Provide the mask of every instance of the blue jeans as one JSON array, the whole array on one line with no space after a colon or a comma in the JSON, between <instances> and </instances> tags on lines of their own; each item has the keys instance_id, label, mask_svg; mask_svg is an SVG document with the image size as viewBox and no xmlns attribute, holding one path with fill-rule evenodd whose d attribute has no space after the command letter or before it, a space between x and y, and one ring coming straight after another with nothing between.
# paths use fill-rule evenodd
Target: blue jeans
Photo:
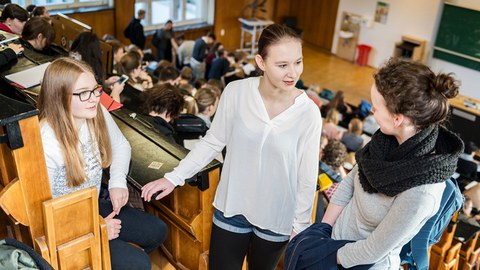
<instances>
[{"instance_id":1,"label":"blue jeans","mask_svg":"<svg viewBox=\"0 0 480 270\"><path fill-rule=\"evenodd\" d=\"M147 253L152 251L160 246L166 238L167 234L167 226L163 221L152 215L134 208L124 206L121 210L119 215L114 217L121 220L121 230L118 238L109 241L111 262L113 270L122 269L151 269L150 259ZM107 216L113 211L111 202L103 199L99 199L99 211L102 218ZM142 250L128 243L135 243L144 249Z\"/></svg>"}]
</instances>

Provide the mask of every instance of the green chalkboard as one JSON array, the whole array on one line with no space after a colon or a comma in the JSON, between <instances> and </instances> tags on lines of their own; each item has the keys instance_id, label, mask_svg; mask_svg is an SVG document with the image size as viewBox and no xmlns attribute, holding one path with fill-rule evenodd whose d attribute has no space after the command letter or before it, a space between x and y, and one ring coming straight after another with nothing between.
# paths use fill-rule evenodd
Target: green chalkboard
<instances>
[{"instance_id":1,"label":"green chalkboard","mask_svg":"<svg viewBox=\"0 0 480 270\"><path fill-rule=\"evenodd\" d=\"M475 69L480 71L480 11L457 6L446 3L443 12L440 24L438 29L433 56L437 58L464 66L470 68Z\"/></svg>"}]
</instances>

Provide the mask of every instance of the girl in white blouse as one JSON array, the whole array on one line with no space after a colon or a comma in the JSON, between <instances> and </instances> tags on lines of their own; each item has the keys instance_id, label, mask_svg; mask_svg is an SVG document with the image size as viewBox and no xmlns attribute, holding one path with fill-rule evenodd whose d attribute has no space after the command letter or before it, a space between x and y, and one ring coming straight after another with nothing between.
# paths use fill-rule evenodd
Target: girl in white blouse
<instances>
[{"instance_id":1,"label":"girl in white blouse","mask_svg":"<svg viewBox=\"0 0 480 270\"><path fill-rule=\"evenodd\" d=\"M216 115L208 132L180 164L163 178L145 185L142 190L142 197L147 201L164 197L172 191L176 185L184 185L184 180L192 176L210 162L226 145L227 151L220 181L214 202L215 209L211 239L209 262L210 269L241 269L244 258L248 253L249 269L274 269L286 244L290 238L309 226L318 170L319 145L321 130L321 119L319 109L304 92L294 87L303 70L303 60L301 39L290 29L284 26L273 24L263 31L258 44L259 51L255 58L259 69L263 72L263 76L236 81L229 84L225 89L220 100ZM151 198L157 191L162 191L158 196Z\"/></svg>"}]
</instances>

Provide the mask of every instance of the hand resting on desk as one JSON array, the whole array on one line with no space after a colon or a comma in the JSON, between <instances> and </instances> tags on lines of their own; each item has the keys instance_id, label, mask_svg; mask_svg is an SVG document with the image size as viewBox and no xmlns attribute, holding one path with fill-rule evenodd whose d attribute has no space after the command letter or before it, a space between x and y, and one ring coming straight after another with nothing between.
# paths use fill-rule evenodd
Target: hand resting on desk
<instances>
[{"instance_id":1,"label":"hand resting on desk","mask_svg":"<svg viewBox=\"0 0 480 270\"><path fill-rule=\"evenodd\" d=\"M161 179L156 180L149 183L142 187L142 191L141 196L145 201L149 202L152 198L156 200L159 200L164 197L171 193L175 187L175 185L165 178L161 178ZM160 191L160 192L162 192L155 197L153 197L154 194Z\"/></svg>"}]
</instances>

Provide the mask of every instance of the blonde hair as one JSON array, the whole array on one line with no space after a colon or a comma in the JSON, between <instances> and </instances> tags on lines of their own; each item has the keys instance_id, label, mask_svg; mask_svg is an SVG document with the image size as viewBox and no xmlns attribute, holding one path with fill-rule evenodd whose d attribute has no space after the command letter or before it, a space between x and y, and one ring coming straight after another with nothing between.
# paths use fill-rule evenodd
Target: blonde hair
<instances>
[{"instance_id":1,"label":"blonde hair","mask_svg":"<svg viewBox=\"0 0 480 270\"><path fill-rule=\"evenodd\" d=\"M356 118L355 118L351 120L348 126L348 132L354 134L361 135L363 132L363 123L360 119Z\"/></svg>"},{"instance_id":2,"label":"blonde hair","mask_svg":"<svg viewBox=\"0 0 480 270\"><path fill-rule=\"evenodd\" d=\"M217 100L218 100L220 95L219 95L218 91L216 91L210 88L201 88L196 92L194 97L192 101L190 101L187 105L187 113L190 114L194 114L203 113L209 106L214 105Z\"/></svg>"},{"instance_id":3,"label":"blonde hair","mask_svg":"<svg viewBox=\"0 0 480 270\"><path fill-rule=\"evenodd\" d=\"M51 126L60 145L66 170L66 182L69 187L74 187L79 186L86 181L87 177L84 170L85 162L79 144L79 134L74 122L71 105L73 87L83 73L90 73L94 76L93 70L84 62L69 58L59 58L50 64L45 73L38 102L38 108L40 111L39 119L46 122ZM90 132L90 136L92 143L92 148L97 145L100 153L102 168L106 168L111 164L112 154L109 136L104 116L99 102L97 109L97 114L95 118L86 120Z\"/></svg>"},{"instance_id":4,"label":"blonde hair","mask_svg":"<svg viewBox=\"0 0 480 270\"><path fill-rule=\"evenodd\" d=\"M332 123L336 125L338 125L339 119L339 115L340 115L338 111L334 109L333 109L329 111L328 111L326 116L325 119L325 123Z\"/></svg>"}]
</instances>

